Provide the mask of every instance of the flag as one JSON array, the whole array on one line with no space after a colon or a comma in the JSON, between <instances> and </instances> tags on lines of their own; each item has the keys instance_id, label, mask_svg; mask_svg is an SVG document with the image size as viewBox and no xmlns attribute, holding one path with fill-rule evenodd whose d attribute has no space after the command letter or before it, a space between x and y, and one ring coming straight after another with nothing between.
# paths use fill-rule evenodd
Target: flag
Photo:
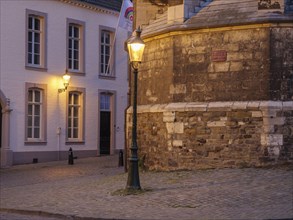
<instances>
[{"instance_id":1,"label":"flag","mask_svg":"<svg viewBox=\"0 0 293 220\"><path fill-rule=\"evenodd\" d=\"M129 0L124 0L122 4L122 5L119 18L118 25L118 26L127 30L131 32L133 31L132 27L134 15L133 17L133 3Z\"/></svg>"}]
</instances>

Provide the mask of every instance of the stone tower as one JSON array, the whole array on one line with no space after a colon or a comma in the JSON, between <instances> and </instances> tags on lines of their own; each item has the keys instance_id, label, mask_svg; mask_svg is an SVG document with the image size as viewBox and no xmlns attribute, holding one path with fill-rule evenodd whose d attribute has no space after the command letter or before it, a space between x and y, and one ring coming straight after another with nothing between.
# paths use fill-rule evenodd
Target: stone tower
<instances>
[{"instance_id":1,"label":"stone tower","mask_svg":"<svg viewBox=\"0 0 293 220\"><path fill-rule=\"evenodd\" d=\"M154 1L138 0L135 3L135 23L143 27L143 38L146 43L144 58L139 70L138 95L138 135L139 155L145 167L152 170L167 170L230 167L245 167L262 166L287 163L293 163L293 0L200 0ZM131 106L128 110L127 129L131 127ZM128 131L128 140L132 134Z\"/></svg>"}]
</instances>

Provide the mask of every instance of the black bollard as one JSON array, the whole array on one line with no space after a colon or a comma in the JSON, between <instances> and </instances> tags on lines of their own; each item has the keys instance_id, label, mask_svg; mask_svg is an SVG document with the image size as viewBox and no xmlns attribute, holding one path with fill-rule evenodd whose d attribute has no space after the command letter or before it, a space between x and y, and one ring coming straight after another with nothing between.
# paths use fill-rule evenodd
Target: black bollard
<instances>
[{"instance_id":1,"label":"black bollard","mask_svg":"<svg viewBox=\"0 0 293 220\"><path fill-rule=\"evenodd\" d=\"M119 166L123 166L123 152L121 149L119 152L119 162L118 166L121 167Z\"/></svg>"},{"instance_id":2,"label":"black bollard","mask_svg":"<svg viewBox=\"0 0 293 220\"><path fill-rule=\"evenodd\" d=\"M71 147L70 148L68 154L68 163L69 165L73 165L74 163L73 151Z\"/></svg>"}]
</instances>

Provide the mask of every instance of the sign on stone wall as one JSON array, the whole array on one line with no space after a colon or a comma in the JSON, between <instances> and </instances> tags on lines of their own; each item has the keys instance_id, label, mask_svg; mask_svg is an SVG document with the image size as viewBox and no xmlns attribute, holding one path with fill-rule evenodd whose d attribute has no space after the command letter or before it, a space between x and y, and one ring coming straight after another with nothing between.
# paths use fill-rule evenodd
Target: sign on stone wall
<instances>
[{"instance_id":1,"label":"sign on stone wall","mask_svg":"<svg viewBox=\"0 0 293 220\"><path fill-rule=\"evenodd\" d=\"M225 50L214 50L213 52L212 50L211 61L214 62L223 62L227 60L227 51Z\"/></svg>"}]
</instances>

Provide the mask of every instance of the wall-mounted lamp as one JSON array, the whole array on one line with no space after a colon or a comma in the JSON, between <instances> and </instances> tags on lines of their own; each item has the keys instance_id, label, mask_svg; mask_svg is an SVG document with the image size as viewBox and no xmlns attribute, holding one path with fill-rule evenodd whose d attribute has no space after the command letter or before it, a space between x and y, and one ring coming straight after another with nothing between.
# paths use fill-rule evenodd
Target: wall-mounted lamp
<instances>
[{"instance_id":1,"label":"wall-mounted lamp","mask_svg":"<svg viewBox=\"0 0 293 220\"><path fill-rule=\"evenodd\" d=\"M62 79L63 77L63 82L64 88L60 89L58 89L58 92L61 93L66 91L68 86L69 86L69 82L71 77L67 72L66 70L66 72L63 76Z\"/></svg>"}]
</instances>

